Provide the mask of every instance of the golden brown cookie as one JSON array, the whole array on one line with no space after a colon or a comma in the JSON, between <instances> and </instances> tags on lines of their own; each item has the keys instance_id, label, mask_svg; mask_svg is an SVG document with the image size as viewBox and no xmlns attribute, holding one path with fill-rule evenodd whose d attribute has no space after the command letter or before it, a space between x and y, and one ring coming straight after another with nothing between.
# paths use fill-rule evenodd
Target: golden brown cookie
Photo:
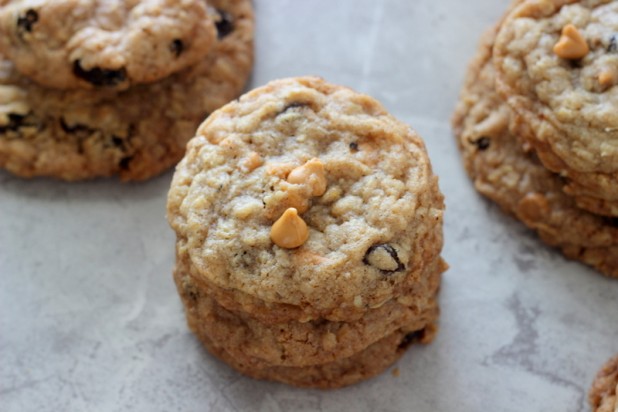
<instances>
[{"instance_id":1,"label":"golden brown cookie","mask_svg":"<svg viewBox=\"0 0 618 412\"><path fill-rule=\"evenodd\" d=\"M618 216L618 89L618 49L616 45L616 33L618 29L618 3L608 0L525 0L510 13L501 26L495 43L494 54L498 90L516 115L519 122L525 123L518 133L536 153L544 166L568 179L563 183L564 191L576 199L578 206L598 214Z\"/></svg>"},{"instance_id":2,"label":"golden brown cookie","mask_svg":"<svg viewBox=\"0 0 618 412\"><path fill-rule=\"evenodd\" d=\"M563 182L561 177L545 169L534 154L525 152L516 136L528 123L518 121L509 107L495 91L495 70L491 62L491 52L495 30L484 38L479 51L470 68L453 121L454 128L463 157L465 166L478 191L492 200L538 233L542 240L551 245L560 248L567 257L581 261L594 267L606 275L618 277L618 220L595 215L578 208L573 199L562 192Z\"/></svg>"},{"instance_id":3,"label":"golden brown cookie","mask_svg":"<svg viewBox=\"0 0 618 412\"><path fill-rule=\"evenodd\" d=\"M309 388L332 389L347 386L378 375L400 358L413 343L427 343L431 341L435 333L435 328L431 327L426 329L424 333L420 333L404 328L393 333L352 356L329 363L312 366L300 367L270 366L255 367L255 365L246 363L227 352L225 348L215 345L205 333L198 331L198 337L210 352L240 372L255 379L272 380L296 386Z\"/></svg>"},{"instance_id":4,"label":"golden brown cookie","mask_svg":"<svg viewBox=\"0 0 618 412\"><path fill-rule=\"evenodd\" d=\"M305 322L293 321L277 323L265 323L253 317L251 312L235 312L225 309L209 293L209 288L193 276L188 259L178 256L174 274L174 278L185 307L190 328L196 332L200 330L207 335L214 344L224 347L231 355L249 365L258 362L274 366L306 366L326 363L350 356L404 326L420 331L436 323L438 312L436 300L441 273L447 268L441 258L429 266L423 276L431 287L421 299L410 298L408 306L392 300L377 308L368 310L360 320L353 322L334 322L323 319Z\"/></svg>"},{"instance_id":5,"label":"golden brown cookie","mask_svg":"<svg viewBox=\"0 0 618 412\"><path fill-rule=\"evenodd\" d=\"M253 13L250 0L214 0L209 3L225 14L228 23L221 25L224 34L213 45L210 52L196 64L155 83L135 86L123 91L110 89L61 91L44 88L21 76L7 59L0 57L0 167L23 177L47 176L68 180L77 180L105 176L117 175L123 180L143 180L162 172L176 163L184 155L185 146L204 117L237 96L241 91L252 67Z\"/></svg>"},{"instance_id":6,"label":"golden brown cookie","mask_svg":"<svg viewBox=\"0 0 618 412\"><path fill-rule=\"evenodd\" d=\"M370 308L409 293L420 284L426 266L438 256L441 250L443 201L422 140L410 127L392 118L375 99L311 77L274 81L245 95L214 113L201 125L195 138L189 143L187 154L177 168L168 199L168 218L178 237L178 247L190 256L191 262L205 282L226 290L237 291L269 304L301 308L306 320L337 314L340 321L357 317ZM305 222L308 236L300 247L288 248L277 245L272 228L290 208L296 209L291 220ZM310 173L308 164L316 159L322 164L322 175ZM295 173L307 176L302 183L292 182ZM322 178L326 179L324 193L320 193Z\"/></svg>"},{"instance_id":7,"label":"golden brown cookie","mask_svg":"<svg viewBox=\"0 0 618 412\"><path fill-rule=\"evenodd\" d=\"M593 412L618 412L618 355L608 361L599 372L595 378L589 393L589 401Z\"/></svg>"},{"instance_id":8,"label":"golden brown cookie","mask_svg":"<svg viewBox=\"0 0 618 412\"><path fill-rule=\"evenodd\" d=\"M21 0L17 1L4 1L0 11L0 51L13 63L19 72L43 86L59 89L109 87L126 90L131 84L154 82L195 64L204 59L215 42L217 36L214 20L217 16L213 8L211 17L205 0L100 0L96 1L74 0L41 1L37 0Z\"/></svg>"}]
</instances>

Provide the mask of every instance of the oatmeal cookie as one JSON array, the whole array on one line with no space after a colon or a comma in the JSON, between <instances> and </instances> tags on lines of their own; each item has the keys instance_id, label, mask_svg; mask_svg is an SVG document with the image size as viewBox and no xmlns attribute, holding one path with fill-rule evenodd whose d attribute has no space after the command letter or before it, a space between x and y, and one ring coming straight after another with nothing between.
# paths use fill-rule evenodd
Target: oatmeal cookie
<instances>
[{"instance_id":1,"label":"oatmeal cookie","mask_svg":"<svg viewBox=\"0 0 618 412\"><path fill-rule=\"evenodd\" d=\"M576 199L578 206L599 214L618 216L618 89L618 50L616 33L618 29L618 2L607 0L526 0L517 6L502 24L494 46L494 63L496 68L497 88L521 122L525 123L518 136L534 149L542 163L551 170L565 177L564 191Z\"/></svg>"},{"instance_id":2,"label":"oatmeal cookie","mask_svg":"<svg viewBox=\"0 0 618 412\"><path fill-rule=\"evenodd\" d=\"M392 117L372 98L312 77L277 80L251 92L215 112L201 125L195 138L189 143L186 156L177 167L168 199L168 219L178 238L178 247L189 255L192 265L207 282L228 290L236 290L265 302L299 307L316 317L325 317L334 312L351 317L413 290L419 283L427 265L439 255L442 245L443 201L422 140L411 128Z\"/></svg>"},{"instance_id":3,"label":"oatmeal cookie","mask_svg":"<svg viewBox=\"0 0 618 412\"><path fill-rule=\"evenodd\" d=\"M262 365L257 367L233 356L223 347L215 345L208 335L202 331L198 331L198 337L210 352L240 372L255 379L272 380L300 387L326 389L332 389L347 386L375 376L381 373L399 359L413 343L424 343L431 340L434 331L430 327L421 333L412 329L402 328L374 343L360 352L348 357L324 364L301 367L294 367Z\"/></svg>"},{"instance_id":4,"label":"oatmeal cookie","mask_svg":"<svg viewBox=\"0 0 618 412\"><path fill-rule=\"evenodd\" d=\"M6 58L0 56L0 167L22 177L47 176L68 180L77 180L104 176L119 175L122 180L142 180L153 176L172 166L183 156L186 143L206 116L240 94L252 67L253 13L250 0L212 0L211 4L226 15L225 35L214 43L209 54L198 63L155 83L138 85L124 91L111 90L55 90L42 87L21 76Z\"/></svg>"},{"instance_id":5,"label":"oatmeal cookie","mask_svg":"<svg viewBox=\"0 0 618 412\"><path fill-rule=\"evenodd\" d=\"M205 58L216 41L215 14L211 18L205 0L56 0L52 1L34 0L5 1L0 10L0 51L14 64L17 71L43 86L61 89L104 87L126 89L132 84L155 82L197 63Z\"/></svg>"},{"instance_id":6,"label":"oatmeal cookie","mask_svg":"<svg viewBox=\"0 0 618 412\"><path fill-rule=\"evenodd\" d=\"M492 200L538 233L545 242L561 249L567 257L581 261L594 267L606 275L618 277L618 221L614 218L598 216L578 208L573 199L563 193L563 179L545 168L534 154L525 152L516 136L526 124L515 121L512 110L495 91L495 70L491 62L491 52L495 31L491 31L484 39L477 56L470 67L465 85L453 121L456 136L463 155L465 167L479 192Z\"/></svg>"},{"instance_id":7,"label":"oatmeal cookie","mask_svg":"<svg viewBox=\"0 0 618 412\"><path fill-rule=\"evenodd\" d=\"M589 392L589 401L593 412L614 412L618 411L618 355L608 361L599 372L596 377Z\"/></svg>"},{"instance_id":8,"label":"oatmeal cookie","mask_svg":"<svg viewBox=\"0 0 618 412\"><path fill-rule=\"evenodd\" d=\"M326 363L350 356L364 349L371 344L405 326L419 331L436 323L438 313L437 296L440 274L446 268L441 258L429 266L423 275L433 287L422 300L411 300L407 306L392 300L377 308L368 310L361 320L353 322L333 322L322 319L306 322L292 321L281 323L267 324L255 319L252 313L230 311L221 306L209 293L209 288L192 275L188 259L178 258L174 274L175 281L185 307L190 328L197 333L201 329L215 344L226 348L227 352L248 365L259 363L274 366L306 366Z\"/></svg>"}]
</instances>

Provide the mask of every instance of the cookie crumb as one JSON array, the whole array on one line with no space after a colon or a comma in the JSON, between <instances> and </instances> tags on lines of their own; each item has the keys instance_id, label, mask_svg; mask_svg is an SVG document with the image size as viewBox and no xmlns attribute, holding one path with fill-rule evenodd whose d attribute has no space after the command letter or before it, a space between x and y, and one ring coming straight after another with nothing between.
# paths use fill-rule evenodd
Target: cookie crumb
<instances>
[{"instance_id":1,"label":"cookie crumb","mask_svg":"<svg viewBox=\"0 0 618 412\"><path fill-rule=\"evenodd\" d=\"M257 152L253 151L242 161L242 167L248 172L250 172L261 166L263 164L263 160L261 156Z\"/></svg>"},{"instance_id":2,"label":"cookie crumb","mask_svg":"<svg viewBox=\"0 0 618 412\"><path fill-rule=\"evenodd\" d=\"M611 86L615 84L615 75L613 71L609 70L603 70L598 76L598 80L601 86L605 86L606 87Z\"/></svg>"},{"instance_id":3,"label":"cookie crumb","mask_svg":"<svg viewBox=\"0 0 618 412\"><path fill-rule=\"evenodd\" d=\"M392 376L397 378L398 377L400 376L400 371L398 367L397 367L392 370Z\"/></svg>"}]
</instances>

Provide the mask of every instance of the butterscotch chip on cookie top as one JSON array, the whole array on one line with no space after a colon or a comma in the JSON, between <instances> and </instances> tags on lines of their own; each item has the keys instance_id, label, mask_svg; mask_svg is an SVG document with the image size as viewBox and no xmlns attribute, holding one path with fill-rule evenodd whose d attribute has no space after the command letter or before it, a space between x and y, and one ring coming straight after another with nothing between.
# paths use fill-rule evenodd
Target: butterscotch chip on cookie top
<instances>
[{"instance_id":1,"label":"butterscotch chip on cookie top","mask_svg":"<svg viewBox=\"0 0 618 412\"><path fill-rule=\"evenodd\" d=\"M321 318L333 313L358 314L412 291L422 283L420 278L426 266L438 256L441 250L443 201L422 140L410 127L396 120L374 99L312 76L274 81L245 95L214 113L202 124L188 146L187 153L177 168L168 199L168 218L178 237L177 248L187 255L202 280L215 287L235 291L267 303L291 305ZM286 244L279 242L292 232L295 241Z\"/></svg>"}]
</instances>

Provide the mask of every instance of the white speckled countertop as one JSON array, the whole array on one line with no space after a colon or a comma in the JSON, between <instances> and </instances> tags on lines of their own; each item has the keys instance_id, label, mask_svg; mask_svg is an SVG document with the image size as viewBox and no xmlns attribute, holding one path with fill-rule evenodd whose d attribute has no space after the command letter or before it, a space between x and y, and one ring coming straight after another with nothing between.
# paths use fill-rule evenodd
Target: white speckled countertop
<instances>
[{"instance_id":1,"label":"white speckled countertop","mask_svg":"<svg viewBox=\"0 0 618 412\"><path fill-rule=\"evenodd\" d=\"M387 373L367 382L338 391L301 390L242 377L206 353L185 326L184 314L171 279L174 237L165 220L165 203L171 172L143 184L121 184L113 179L73 184L41 179L23 181L0 171L0 411L424 411L587 411L586 392L600 364L618 351L618 280L612 281L542 245L526 228L477 195L464 175L448 122L466 67L481 32L501 15L509 0L257 0L256 66L250 86L259 86L274 78L314 73L377 97L395 116L411 124L424 138L447 200L444 254L451 266L443 281L441 330L434 344L414 347L399 361L400 377Z\"/></svg>"}]
</instances>

